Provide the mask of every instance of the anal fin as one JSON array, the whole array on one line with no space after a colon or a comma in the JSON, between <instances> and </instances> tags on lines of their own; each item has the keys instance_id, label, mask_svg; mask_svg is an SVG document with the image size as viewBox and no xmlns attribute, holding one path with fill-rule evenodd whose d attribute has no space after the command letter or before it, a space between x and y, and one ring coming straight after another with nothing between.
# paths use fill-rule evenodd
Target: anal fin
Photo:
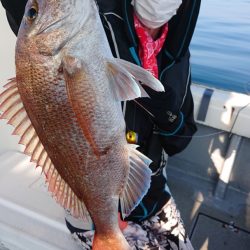
<instances>
[{"instance_id":1,"label":"anal fin","mask_svg":"<svg viewBox=\"0 0 250 250\"><path fill-rule=\"evenodd\" d=\"M144 196L147 192L150 186L151 178L152 173L149 167L152 161L147 157L137 150L136 149L137 145L131 144L127 144L129 155L130 169L127 183L120 195L120 200L122 216L123 218L129 215L134 208L138 205Z\"/></svg>"}]
</instances>

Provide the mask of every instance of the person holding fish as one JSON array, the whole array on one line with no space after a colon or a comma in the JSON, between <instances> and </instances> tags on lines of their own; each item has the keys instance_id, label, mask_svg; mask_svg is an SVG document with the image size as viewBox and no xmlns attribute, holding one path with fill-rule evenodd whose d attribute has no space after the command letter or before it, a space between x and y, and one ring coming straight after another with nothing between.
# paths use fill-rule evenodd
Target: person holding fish
<instances>
[{"instance_id":1,"label":"person holding fish","mask_svg":"<svg viewBox=\"0 0 250 250\"><path fill-rule=\"evenodd\" d=\"M152 160L150 167L152 172L150 185L147 189L146 195L136 203L129 215L125 219L123 215L124 204L120 200L119 211L119 224L124 236L132 249L193 249L186 233L178 210L167 185L165 170L168 156L174 155L185 149L196 131L196 127L193 116L193 101L190 87L191 81L189 45L192 37L198 16L201 0L96 0L101 19L113 56L120 59L121 66L132 72L133 78L143 83L142 98L127 98L131 89L122 87L121 93L116 93L122 102L122 110L126 124L126 139L129 144L139 145L137 150ZM66 224L71 233L80 241L85 250L92 249L94 230L84 226L81 219L76 219L68 213L66 217ZM13 31L17 34L24 12L27 0L0 0L6 10L8 20ZM83 126L82 130L96 157L100 159L109 150L109 146L100 149L96 140L87 126ZM72 78L72 72L79 72L72 68L81 66L77 60L68 55L58 70L67 70L66 78L71 82ZM28 1L32 4L25 16L29 19L35 19L39 13L40 2L47 1ZM139 67L144 68L160 81L164 87L165 92L158 92L161 87L151 84L154 80L140 72ZM73 94L78 93L71 84L66 86L72 95L70 103L74 111L78 107ZM121 69L110 60L109 65L110 72L114 74ZM109 248L97 246L97 239L94 249L127 249L127 246L119 248L115 244ZM43 44L40 52L44 55L54 55L53 50L48 52ZM149 162L146 158L140 155L137 161ZM135 64L134 69L129 64L125 64L123 60ZM81 0L87 4L91 0ZM149 176L144 171L145 179ZM61 49L65 44L58 45ZM82 118L78 115L79 123ZM126 81L125 74L122 79ZM57 38L51 35L51 39Z\"/></svg>"}]
</instances>

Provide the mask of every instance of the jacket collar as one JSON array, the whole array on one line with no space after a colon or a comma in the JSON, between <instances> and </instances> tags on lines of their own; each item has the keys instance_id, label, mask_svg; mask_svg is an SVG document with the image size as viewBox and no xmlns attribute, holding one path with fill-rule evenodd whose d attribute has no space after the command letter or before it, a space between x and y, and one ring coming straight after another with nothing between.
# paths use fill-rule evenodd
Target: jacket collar
<instances>
[{"instance_id":1,"label":"jacket collar","mask_svg":"<svg viewBox=\"0 0 250 250\"><path fill-rule=\"evenodd\" d=\"M131 4L131 0L122 0L122 14L124 19L125 25L125 29L130 42L133 47L137 49L138 47L138 41L139 43L137 36L136 37L136 32L134 27L133 14L133 7Z\"/></svg>"},{"instance_id":2,"label":"jacket collar","mask_svg":"<svg viewBox=\"0 0 250 250\"><path fill-rule=\"evenodd\" d=\"M183 2L178 10L176 15L169 21L169 32L166 40L164 46L164 52L167 57L172 61L177 61L183 56L184 56L189 47L199 13L200 5L201 0L183 0ZM137 50L138 46L138 40L135 31L133 21L133 7L131 4L131 0L120 0L122 3L122 15L124 19L126 32L130 42L131 46Z\"/></svg>"}]
</instances>

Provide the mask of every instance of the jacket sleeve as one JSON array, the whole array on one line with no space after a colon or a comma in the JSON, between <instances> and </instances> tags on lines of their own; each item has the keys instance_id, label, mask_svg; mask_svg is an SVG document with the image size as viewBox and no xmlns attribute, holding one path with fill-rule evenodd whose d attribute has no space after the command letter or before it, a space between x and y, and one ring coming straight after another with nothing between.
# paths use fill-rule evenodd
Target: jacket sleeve
<instances>
[{"instance_id":1,"label":"jacket sleeve","mask_svg":"<svg viewBox=\"0 0 250 250\"><path fill-rule=\"evenodd\" d=\"M186 97L181 110L180 115L180 119L177 120L177 123L176 132L174 131L169 132L165 130L158 129L159 134L161 143L166 153L170 156L171 156L178 153L182 151L187 147L191 140L197 129L194 119L193 108L194 107L192 94L191 93L190 86L191 80L189 80L189 84Z\"/></svg>"},{"instance_id":2,"label":"jacket sleeve","mask_svg":"<svg viewBox=\"0 0 250 250\"><path fill-rule=\"evenodd\" d=\"M19 27L21 23L23 17L24 11L27 1L28 0L17 0L19 1L13 0L1 0L1 2L6 11L7 18L10 26L13 32L17 35Z\"/></svg>"},{"instance_id":3,"label":"jacket sleeve","mask_svg":"<svg viewBox=\"0 0 250 250\"><path fill-rule=\"evenodd\" d=\"M196 127L193 115L193 108L194 110L193 99L190 88L191 82L190 64L189 60L190 56L189 50L182 58L166 71L165 75L162 79L162 82L165 88L165 92L157 92L148 89L146 90L151 98L142 98L137 100L154 116L152 119L155 125L155 132L159 134L162 146L166 152L170 156L180 152L185 149L191 140L192 136L196 131Z\"/></svg>"}]
</instances>

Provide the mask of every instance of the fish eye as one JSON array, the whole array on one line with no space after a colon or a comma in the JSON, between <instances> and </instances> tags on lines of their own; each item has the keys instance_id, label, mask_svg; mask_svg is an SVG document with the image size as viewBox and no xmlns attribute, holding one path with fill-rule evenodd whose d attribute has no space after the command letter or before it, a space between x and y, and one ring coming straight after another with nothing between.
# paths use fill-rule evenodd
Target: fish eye
<instances>
[{"instance_id":1,"label":"fish eye","mask_svg":"<svg viewBox=\"0 0 250 250\"><path fill-rule=\"evenodd\" d=\"M28 11L26 15L28 19L28 20L32 21L37 17L38 13L38 8L36 6L32 6Z\"/></svg>"}]
</instances>

